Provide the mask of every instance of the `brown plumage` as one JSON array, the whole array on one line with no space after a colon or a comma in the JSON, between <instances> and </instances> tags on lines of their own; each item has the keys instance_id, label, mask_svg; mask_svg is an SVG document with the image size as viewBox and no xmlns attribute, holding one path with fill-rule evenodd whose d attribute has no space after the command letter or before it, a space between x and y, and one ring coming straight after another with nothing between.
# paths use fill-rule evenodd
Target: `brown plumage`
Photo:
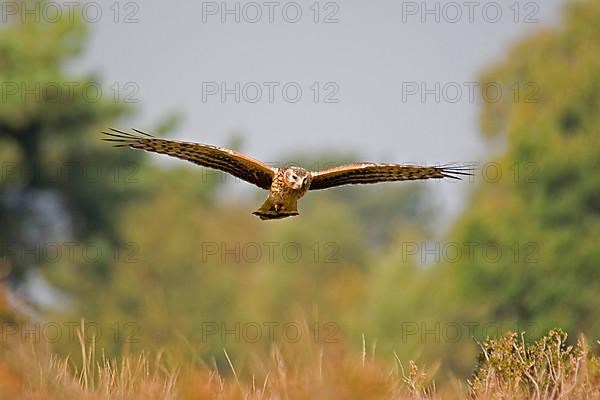
<instances>
[{"instance_id":1,"label":"brown plumage","mask_svg":"<svg viewBox=\"0 0 600 400\"><path fill-rule=\"evenodd\" d=\"M299 167L274 168L234 150L203 144L161 139L135 129L136 135L111 128L111 132L103 132L107 137L102 140L116 143L115 147L127 147L165 154L192 162L198 165L223 171L269 191L268 197L261 207L253 213L263 220L284 218L299 215L296 202L309 190L320 190L342 185L363 184L397 181L448 178L459 179L463 176L472 175L472 167L462 165L433 167L393 164L355 163L316 172L311 172Z\"/></svg>"}]
</instances>

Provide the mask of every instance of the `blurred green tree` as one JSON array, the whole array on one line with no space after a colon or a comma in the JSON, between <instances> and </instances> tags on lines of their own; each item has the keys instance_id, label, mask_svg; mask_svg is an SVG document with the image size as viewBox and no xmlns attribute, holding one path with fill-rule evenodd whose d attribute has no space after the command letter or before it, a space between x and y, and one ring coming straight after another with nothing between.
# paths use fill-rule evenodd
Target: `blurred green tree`
<instances>
[{"instance_id":1,"label":"blurred green tree","mask_svg":"<svg viewBox=\"0 0 600 400\"><path fill-rule=\"evenodd\" d=\"M417 234L400 237L395 251L389 253L378 272L371 275L363 315L368 315L365 331L383 353L396 351L401 359L417 357L428 362L441 360L445 368L461 374L470 373L472 359L479 349L472 336L480 339L512 329L527 330L526 339L533 339L553 328L560 327L576 336L580 331L592 337L600 336L600 245L600 177L596 172L600 166L600 27L600 4L596 1L569 2L561 29L541 31L517 44L502 62L482 74L480 83L498 83L504 92L499 102L484 101L480 121L483 134L496 144L503 143L507 151L478 169L470 205L454 227L440 241L440 246L451 244L460 248L460 257L441 257L440 261L424 268L416 266L423 255L423 246L413 261L400 251L404 243L422 245L428 238Z\"/></svg>"},{"instance_id":2,"label":"blurred green tree","mask_svg":"<svg viewBox=\"0 0 600 400\"><path fill-rule=\"evenodd\" d=\"M86 24L76 14L63 13L62 19L49 21L32 13L2 14L8 21L0 31L0 82L1 88L0 131L0 234L2 269L12 284L18 285L24 282L31 272L47 264L68 262L71 257L65 243L77 242L69 248L80 254L87 243L101 246L104 254L121 239L117 227L120 203L141 193L142 186L137 182L143 154L131 152L117 152L100 142L98 132L115 120L133 112L133 105L124 103L113 90L103 87L98 76L88 75L82 76L67 72L67 63L80 54L87 39ZM85 262L78 258L78 285L64 285L82 296L90 287L84 283L108 278L113 261L105 255L91 268L85 268ZM19 9L39 9L46 2L26 1L13 4ZM83 279L88 273L92 279Z\"/></svg>"},{"instance_id":3,"label":"blurred green tree","mask_svg":"<svg viewBox=\"0 0 600 400\"><path fill-rule=\"evenodd\" d=\"M466 254L460 262L451 266L456 272L461 292L468 306L475 314L494 321L535 322L539 334L557 326L574 333L583 332L594 337L600 335L600 245L600 176L596 172L600 167L600 12L600 3L595 1L570 2L566 9L564 25L560 30L541 32L516 45L504 61L484 74L481 81L501 83L505 94L500 102L486 102L481 117L484 133L490 137L507 136L507 152L497 160L493 172L483 178L473 198L473 204L456 227L453 237L457 242L476 242L482 245L489 243L497 244L504 251L501 257L487 257L479 250L471 261ZM498 170L503 174L499 179L495 174Z\"/></svg>"}]
</instances>

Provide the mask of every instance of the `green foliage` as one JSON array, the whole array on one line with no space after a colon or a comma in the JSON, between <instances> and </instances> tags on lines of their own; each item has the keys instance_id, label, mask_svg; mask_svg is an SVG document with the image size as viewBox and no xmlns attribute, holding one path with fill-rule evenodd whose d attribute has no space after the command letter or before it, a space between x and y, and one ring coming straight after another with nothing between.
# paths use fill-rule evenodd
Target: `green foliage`
<instances>
[{"instance_id":1,"label":"green foliage","mask_svg":"<svg viewBox=\"0 0 600 400\"><path fill-rule=\"evenodd\" d=\"M79 21L69 22L65 20L54 23L13 22L0 31L0 83L2 87L2 106L0 110L0 141L4 150L0 152L2 165L2 178L0 185L0 224L3 228L0 234L0 242L21 247L35 248L35 243L50 242L59 238L82 239L98 237L110 240L116 237L113 223L115 202L122 198L123 191L114 183L109 171L112 164L135 159L113 154L95 145L96 137L93 133L102 124L125 113L126 109L117 103L106 101L91 102L82 89L94 83L94 77L76 77L64 73L64 64L81 51L85 38L85 26ZM17 256L10 256L11 277L12 281L20 281L30 269L40 265ZM103 174L92 184L84 175L85 168L92 165ZM68 226L62 226L57 219L59 215Z\"/></svg>"},{"instance_id":2,"label":"green foliage","mask_svg":"<svg viewBox=\"0 0 600 400\"><path fill-rule=\"evenodd\" d=\"M61 20L36 22L33 17L21 21L20 17L10 21L0 32L0 84L2 88L2 106L0 110L0 227L1 255L6 262L2 269L10 271L9 280L16 285L22 283L32 270L42 269L55 284L79 300L97 284L107 279L113 266L110 257L103 257L92 264L81 258L81 248L90 243L100 247L103 254L110 254L113 247L122 240L117 226L120 206L147 193L139 177L148 168L142 161L144 155L132 152L117 152L99 140L99 131L134 111L103 86L97 76L80 76L67 72L66 64L80 54L87 39L87 26L78 18L65 12ZM53 262L39 250L48 245L59 248L64 256ZM76 260L69 255L64 243L77 243ZM176 120L165 120L163 129L169 129ZM32 4L18 6L33 8Z\"/></svg>"},{"instance_id":3,"label":"green foliage","mask_svg":"<svg viewBox=\"0 0 600 400\"><path fill-rule=\"evenodd\" d=\"M594 22L600 13L600 4L590 1L569 3L564 28L556 32L542 32L517 45L500 65L487 72L481 80L505 83L505 87L516 82L522 88L533 82L539 89L534 102L511 98L499 103L486 103L482 115L482 126L489 135L507 134L508 151L496 161L504 174L498 182L489 181L480 184L473 198L473 205L459 223L452 236L459 242L499 243L505 250L515 244L521 251L494 263L480 255L473 262L465 261L453 266L464 298L471 304L478 304L480 314L502 321L537 321L539 332L558 326L568 330L600 335L600 321L598 317L600 284L600 251L596 242L600 232L600 176L594 172L600 167L600 35L600 26Z\"/></svg>"},{"instance_id":4,"label":"green foliage","mask_svg":"<svg viewBox=\"0 0 600 400\"><path fill-rule=\"evenodd\" d=\"M403 356L419 356L426 360L439 360L455 371L466 372L475 345L464 324L493 324L504 330L527 327L527 338L535 338L556 327L596 337L600 336L600 297L600 251L597 243L600 236L599 198L600 176L594 172L600 167L600 80L600 25L592 22L600 12L600 3L591 1L574 2L567 7L565 26L556 32L541 32L515 46L503 62L483 75L481 81L502 83L504 93L515 93L509 88L517 83L521 91L518 100L506 95L497 103L485 103L481 116L483 134L493 139L501 135L506 137L506 152L493 161L498 168L490 168L486 176L479 175L468 209L449 234L441 238L442 243L476 243L479 250L471 253L465 247L457 261L438 264L426 269L410 267L402 253L390 251L385 259L374 260L373 265L383 265L371 276L367 311L371 336L383 350L396 350ZM441 335L423 335L427 328L439 333L448 323L462 326L460 340L455 342ZM501 247L502 257L488 257L481 249L488 244ZM532 82L540 89L531 102L525 101L525 86ZM420 243L427 238L406 234L398 240L398 248L407 240ZM473 329L474 338L486 338L483 329ZM416 334L407 335L406 326L418 326ZM495 180L494 169L502 172L500 179Z\"/></svg>"}]
</instances>

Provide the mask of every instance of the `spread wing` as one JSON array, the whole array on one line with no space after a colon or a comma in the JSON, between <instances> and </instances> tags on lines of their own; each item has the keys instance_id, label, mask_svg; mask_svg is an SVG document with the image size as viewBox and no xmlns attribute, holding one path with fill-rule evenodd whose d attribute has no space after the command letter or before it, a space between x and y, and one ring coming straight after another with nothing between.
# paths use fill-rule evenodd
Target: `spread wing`
<instances>
[{"instance_id":1,"label":"spread wing","mask_svg":"<svg viewBox=\"0 0 600 400\"><path fill-rule=\"evenodd\" d=\"M198 165L223 171L257 186L263 189L269 190L276 170L259 161L238 152L229 149L203 144L161 139L135 129L136 134L127 133L110 128L110 132L102 132L107 137L102 140L116 143L114 147L128 147L167 155L186 160Z\"/></svg>"},{"instance_id":2,"label":"spread wing","mask_svg":"<svg viewBox=\"0 0 600 400\"><path fill-rule=\"evenodd\" d=\"M356 163L328 169L317 172L313 172L309 190L316 190L329 188L342 185L361 184L367 184L396 181L447 178L458 179L462 179L461 176L468 176L473 175L471 167L463 165L432 167L426 167L410 165L390 164L360 163Z\"/></svg>"}]
</instances>

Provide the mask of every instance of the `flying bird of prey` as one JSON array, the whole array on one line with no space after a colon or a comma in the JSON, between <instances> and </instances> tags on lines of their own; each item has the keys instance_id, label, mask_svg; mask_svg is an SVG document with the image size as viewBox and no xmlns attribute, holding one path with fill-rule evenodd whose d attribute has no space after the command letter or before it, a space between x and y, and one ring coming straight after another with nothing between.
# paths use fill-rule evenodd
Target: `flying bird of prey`
<instances>
[{"instance_id":1,"label":"flying bird of prey","mask_svg":"<svg viewBox=\"0 0 600 400\"><path fill-rule=\"evenodd\" d=\"M296 202L309 190L319 190L343 185L362 184L397 181L447 178L458 179L466 175L472 175L470 167L457 165L453 166L425 167L412 165L365 163L354 163L315 172L306 170L300 167L275 168L237 151L210 145L157 138L134 128L136 135L110 128L110 132L103 132L107 137L102 140L116 143L114 147L128 147L167 155L186 160L198 165L223 171L270 192L268 197L261 207L253 213L262 220L279 219L299 215Z\"/></svg>"}]
</instances>

